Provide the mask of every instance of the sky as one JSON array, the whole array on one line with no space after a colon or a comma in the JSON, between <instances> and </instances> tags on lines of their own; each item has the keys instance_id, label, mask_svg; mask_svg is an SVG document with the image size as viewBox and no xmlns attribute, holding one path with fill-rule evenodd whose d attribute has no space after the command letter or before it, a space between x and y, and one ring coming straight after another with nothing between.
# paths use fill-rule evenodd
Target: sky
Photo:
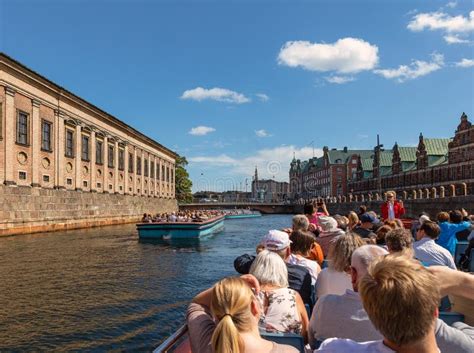
<instances>
[{"instance_id":1,"label":"sky","mask_svg":"<svg viewBox=\"0 0 474 353\"><path fill-rule=\"evenodd\" d=\"M294 1L261 0L247 1L131 1L21 1L0 0L0 50L187 158L194 191L249 190L256 165L260 177L288 181L289 164L294 155L302 160L321 155L323 146L335 148L373 149L378 133L386 149L395 144L415 147L420 131L426 137L452 137L463 111L474 121L474 6L472 1Z\"/></svg>"}]
</instances>

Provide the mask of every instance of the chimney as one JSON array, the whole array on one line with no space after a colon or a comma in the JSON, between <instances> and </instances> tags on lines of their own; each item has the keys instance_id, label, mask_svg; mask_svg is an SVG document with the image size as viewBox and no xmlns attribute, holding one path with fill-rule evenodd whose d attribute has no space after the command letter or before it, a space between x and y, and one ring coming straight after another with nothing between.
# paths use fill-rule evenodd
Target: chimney
<instances>
[{"instance_id":1,"label":"chimney","mask_svg":"<svg viewBox=\"0 0 474 353\"><path fill-rule=\"evenodd\" d=\"M344 146L343 151L345 153L347 153L348 149L347 146Z\"/></svg>"}]
</instances>

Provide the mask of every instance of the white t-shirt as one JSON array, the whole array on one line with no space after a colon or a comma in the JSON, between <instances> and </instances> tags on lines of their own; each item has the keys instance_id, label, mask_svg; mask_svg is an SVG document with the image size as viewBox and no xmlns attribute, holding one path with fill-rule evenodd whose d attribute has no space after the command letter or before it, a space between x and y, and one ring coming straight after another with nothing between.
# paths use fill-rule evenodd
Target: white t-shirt
<instances>
[{"instance_id":1,"label":"white t-shirt","mask_svg":"<svg viewBox=\"0 0 474 353\"><path fill-rule=\"evenodd\" d=\"M382 340L375 341L361 342L356 342L352 340L346 339L331 338L324 341L321 345L319 349L313 352L334 353L340 353L344 352L357 353L394 353L396 352L384 345Z\"/></svg>"},{"instance_id":2,"label":"white t-shirt","mask_svg":"<svg viewBox=\"0 0 474 353\"><path fill-rule=\"evenodd\" d=\"M292 254L288 257L287 261L288 263L301 266L306 268L308 269L312 279L312 285L315 285L317 279L319 274L321 271L321 269L319 265L316 261L310 260L307 259L299 255L293 254Z\"/></svg>"},{"instance_id":3,"label":"white t-shirt","mask_svg":"<svg viewBox=\"0 0 474 353\"><path fill-rule=\"evenodd\" d=\"M340 272L336 271L331 268L325 268L319 273L318 278L316 284L316 293L317 299L325 295L330 294L343 295L347 289L352 289L351 276L344 272Z\"/></svg>"}]
</instances>

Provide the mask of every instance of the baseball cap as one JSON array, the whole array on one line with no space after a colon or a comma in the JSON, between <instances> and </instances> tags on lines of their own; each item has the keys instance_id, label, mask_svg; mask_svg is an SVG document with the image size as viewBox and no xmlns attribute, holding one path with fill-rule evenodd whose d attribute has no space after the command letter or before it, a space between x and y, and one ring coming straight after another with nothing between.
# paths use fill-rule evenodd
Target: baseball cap
<instances>
[{"instance_id":1,"label":"baseball cap","mask_svg":"<svg viewBox=\"0 0 474 353\"><path fill-rule=\"evenodd\" d=\"M293 242L289 239L289 235L285 232L277 230L270 230L263 238L261 244L268 250L273 251L277 251L282 250L288 247Z\"/></svg>"},{"instance_id":2,"label":"baseball cap","mask_svg":"<svg viewBox=\"0 0 474 353\"><path fill-rule=\"evenodd\" d=\"M375 222L375 218L370 214L368 213L364 213L360 218L361 223L365 223L368 222L373 223Z\"/></svg>"}]
</instances>

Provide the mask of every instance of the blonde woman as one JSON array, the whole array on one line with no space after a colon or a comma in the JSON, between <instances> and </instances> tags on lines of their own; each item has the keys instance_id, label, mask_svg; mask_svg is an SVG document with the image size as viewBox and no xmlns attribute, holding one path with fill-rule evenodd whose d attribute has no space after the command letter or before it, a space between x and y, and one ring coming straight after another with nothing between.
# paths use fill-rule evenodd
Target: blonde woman
<instances>
[{"instance_id":1,"label":"blonde woman","mask_svg":"<svg viewBox=\"0 0 474 353\"><path fill-rule=\"evenodd\" d=\"M292 289L288 288L288 274L286 264L278 254L267 250L264 250L257 256L250 269L250 273L256 277L260 284L260 291L257 297L261 306L262 310L259 322L260 329L270 332L295 333L301 335L307 340L308 315L303 302L298 292Z\"/></svg>"},{"instance_id":2,"label":"blonde woman","mask_svg":"<svg viewBox=\"0 0 474 353\"><path fill-rule=\"evenodd\" d=\"M337 238L334 243L331 244L328 257L328 268L323 269L319 275L316 284L316 296L319 298L328 294L332 294L341 295L345 293L347 289L352 289L352 285L350 273L351 260L352 254L356 249L365 244L361 237L354 233L348 233Z\"/></svg>"},{"instance_id":3,"label":"blonde woman","mask_svg":"<svg viewBox=\"0 0 474 353\"><path fill-rule=\"evenodd\" d=\"M353 211L350 211L348 215L349 223L347 229L349 231L354 229L359 223L359 218L357 214Z\"/></svg>"},{"instance_id":4,"label":"blonde woman","mask_svg":"<svg viewBox=\"0 0 474 353\"><path fill-rule=\"evenodd\" d=\"M261 338L258 328L260 313L259 305L253 293L259 291L258 281L251 275L245 275L239 278L225 278L217 283L211 288L199 294L194 298L187 311L187 322L192 352L197 353L238 353L251 352L274 353L297 353L298 349L285 345L278 344Z\"/></svg>"}]
</instances>

